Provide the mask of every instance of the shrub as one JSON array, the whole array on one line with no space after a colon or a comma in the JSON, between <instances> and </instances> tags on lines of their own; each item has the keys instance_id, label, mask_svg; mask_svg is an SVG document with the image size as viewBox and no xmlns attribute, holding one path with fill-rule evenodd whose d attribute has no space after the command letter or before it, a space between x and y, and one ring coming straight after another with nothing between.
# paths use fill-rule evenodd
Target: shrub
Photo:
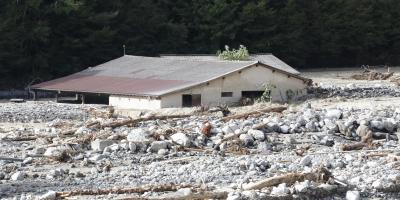
<instances>
[{"instance_id":1,"label":"shrub","mask_svg":"<svg viewBox=\"0 0 400 200\"><path fill-rule=\"evenodd\" d=\"M249 53L246 47L242 45L239 46L239 49L234 49L230 50L228 45L225 45L225 50L221 52L222 51L218 51L217 54L218 57L223 60L249 60Z\"/></svg>"}]
</instances>

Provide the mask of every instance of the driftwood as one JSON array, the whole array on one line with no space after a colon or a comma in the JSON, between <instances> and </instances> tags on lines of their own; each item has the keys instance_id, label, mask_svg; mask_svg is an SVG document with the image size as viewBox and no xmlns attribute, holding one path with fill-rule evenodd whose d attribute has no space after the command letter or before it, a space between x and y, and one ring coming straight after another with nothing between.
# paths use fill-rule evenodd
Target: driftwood
<instances>
[{"instance_id":1,"label":"driftwood","mask_svg":"<svg viewBox=\"0 0 400 200\"><path fill-rule=\"evenodd\" d=\"M120 200L166 200L194 200L213 199L226 199L228 196L228 192L224 191L219 192L207 191L199 191L201 192L194 193L188 194L190 195L169 197L164 196L156 197L127 197L117 198Z\"/></svg>"},{"instance_id":2,"label":"driftwood","mask_svg":"<svg viewBox=\"0 0 400 200\"><path fill-rule=\"evenodd\" d=\"M11 161L21 162L25 159L16 158L4 157L0 157L0 160Z\"/></svg>"},{"instance_id":3,"label":"driftwood","mask_svg":"<svg viewBox=\"0 0 400 200\"><path fill-rule=\"evenodd\" d=\"M325 182L329 180L332 176L330 172L326 169L322 167L312 172L306 173L290 173L279 176L267 178L268 179L261 180L257 182L248 184L243 187L244 190L256 190L261 189L266 187L270 187L278 185L282 183L285 183L291 185L295 183L296 181L301 182L305 180L308 180L316 182Z\"/></svg>"},{"instance_id":4,"label":"driftwood","mask_svg":"<svg viewBox=\"0 0 400 200\"><path fill-rule=\"evenodd\" d=\"M263 109L255 111L248 112L240 114L230 116L222 118L222 121L226 122L232 119L237 119L246 118L250 116L250 115L254 115L261 114L269 112L276 112L280 113L288 108L283 106L281 107L275 107Z\"/></svg>"},{"instance_id":5,"label":"driftwood","mask_svg":"<svg viewBox=\"0 0 400 200\"><path fill-rule=\"evenodd\" d=\"M94 122L90 123L84 127L93 128L103 128L107 127L116 128L121 126L134 124L140 122L150 120L164 120L174 118L180 118L189 117L192 115L165 115L163 116L152 116L140 118L131 119L131 118L124 120L118 121L114 121L109 123L103 124L98 123L100 122ZM62 132L61 135L70 135L75 133L78 129L79 128L76 128L72 129Z\"/></svg>"},{"instance_id":6,"label":"driftwood","mask_svg":"<svg viewBox=\"0 0 400 200\"><path fill-rule=\"evenodd\" d=\"M350 144L344 144L341 146L341 150L344 151L360 150L364 148L364 147L368 147L368 144L366 143L352 143Z\"/></svg>"},{"instance_id":7,"label":"driftwood","mask_svg":"<svg viewBox=\"0 0 400 200\"><path fill-rule=\"evenodd\" d=\"M100 189L95 190L97 189L78 190L67 192L58 192L56 193L57 197L65 198L67 197L81 195L100 195L117 194L138 193L142 194L146 192L158 192L177 191L178 189L192 187L194 186L188 184L176 185L171 184L167 184L165 185L150 185L138 187L126 188L122 188Z\"/></svg>"}]
</instances>

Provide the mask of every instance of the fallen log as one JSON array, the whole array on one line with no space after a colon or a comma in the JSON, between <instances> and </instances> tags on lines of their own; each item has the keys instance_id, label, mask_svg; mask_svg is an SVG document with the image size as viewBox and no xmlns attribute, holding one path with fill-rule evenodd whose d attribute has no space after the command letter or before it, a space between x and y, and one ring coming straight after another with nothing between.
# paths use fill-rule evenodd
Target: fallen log
<instances>
[{"instance_id":1,"label":"fallen log","mask_svg":"<svg viewBox=\"0 0 400 200\"><path fill-rule=\"evenodd\" d=\"M295 183L296 182L301 182L305 180L308 180L316 182L325 182L329 180L332 176L330 172L326 169L322 167L312 172L306 173L290 173L279 176L267 178L254 183L251 183L244 186L243 187L244 190L258 190L266 187L270 187L278 185L282 183L285 183L291 185Z\"/></svg>"},{"instance_id":2,"label":"fallen log","mask_svg":"<svg viewBox=\"0 0 400 200\"><path fill-rule=\"evenodd\" d=\"M144 121L153 120L163 120L175 118L182 118L189 117L192 115L165 115L161 116L152 116L140 118L123 120L122 121L118 121L105 124L102 124L101 127L109 127L114 128L126 125L128 125Z\"/></svg>"},{"instance_id":3,"label":"fallen log","mask_svg":"<svg viewBox=\"0 0 400 200\"><path fill-rule=\"evenodd\" d=\"M222 121L226 122L232 119L237 119L246 118L250 116L250 115L254 115L262 113L272 112L276 112L280 113L288 108L284 106L280 106L282 107L277 107L267 108L255 111L248 112L240 114L229 116L222 118Z\"/></svg>"},{"instance_id":4,"label":"fallen log","mask_svg":"<svg viewBox=\"0 0 400 200\"><path fill-rule=\"evenodd\" d=\"M341 150L344 151L360 150L363 149L363 148L368 146L368 144L366 143L360 143L362 142L358 143L344 144L341 146Z\"/></svg>"},{"instance_id":5,"label":"fallen log","mask_svg":"<svg viewBox=\"0 0 400 200\"><path fill-rule=\"evenodd\" d=\"M0 160L11 161L22 162L24 159L17 158L3 157L0 156Z\"/></svg>"},{"instance_id":6,"label":"fallen log","mask_svg":"<svg viewBox=\"0 0 400 200\"><path fill-rule=\"evenodd\" d=\"M88 189L78 190L66 192L56 192L56 196L62 198L71 197L69 196L86 195L100 195L117 194L138 193L142 194L146 192L159 192L176 191L179 189L184 188L193 187L193 185L185 184L179 185L168 184L164 185L149 185L137 187L127 188L121 188L99 189Z\"/></svg>"},{"instance_id":7,"label":"fallen log","mask_svg":"<svg viewBox=\"0 0 400 200\"><path fill-rule=\"evenodd\" d=\"M163 120L175 118L180 118L189 117L192 115L165 115L161 116L154 116L139 118L132 119L130 118L125 120L115 121L108 123L102 124L95 122L90 123L84 127L93 128L103 128L108 127L115 128L126 125L130 125L136 123L149 120ZM62 132L61 131L61 135L71 135L75 133L78 129L79 128L75 128Z\"/></svg>"}]
</instances>

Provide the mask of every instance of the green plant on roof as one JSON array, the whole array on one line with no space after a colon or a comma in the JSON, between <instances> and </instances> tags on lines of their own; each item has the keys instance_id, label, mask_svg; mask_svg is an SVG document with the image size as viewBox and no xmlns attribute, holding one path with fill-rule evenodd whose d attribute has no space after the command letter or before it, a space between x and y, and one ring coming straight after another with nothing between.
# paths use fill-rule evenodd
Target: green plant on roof
<instances>
[{"instance_id":1,"label":"green plant on roof","mask_svg":"<svg viewBox=\"0 0 400 200\"><path fill-rule=\"evenodd\" d=\"M218 57L223 60L249 60L249 53L247 49L244 45L240 45L239 48L240 49L234 49L230 50L228 45L225 45L225 50L223 51L218 50L217 55Z\"/></svg>"}]
</instances>

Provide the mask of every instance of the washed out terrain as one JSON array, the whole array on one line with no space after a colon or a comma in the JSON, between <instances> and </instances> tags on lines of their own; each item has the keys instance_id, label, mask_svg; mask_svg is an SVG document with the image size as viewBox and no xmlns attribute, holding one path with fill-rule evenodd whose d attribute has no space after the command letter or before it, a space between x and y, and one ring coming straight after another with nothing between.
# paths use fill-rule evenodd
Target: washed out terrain
<instances>
[{"instance_id":1,"label":"washed out terrain","mask_svg":"<svg viewBox=\"0 0 400 200\"><path fill-rule=\"evenodd\" d=\"M208 110L198 108L176 109L131 113L130 117L121 116L119 111L104 105L61 104L48 101L13 103L5 101L0 104L0 198L5 199L164 199L327 199L356 199L365 198L398 199L400 188L400 150L398 141L400 126L400 89L396 82L388 80L354 80L349 77L354 71L324 72L308 72L304 75L313 79L316 84L309 88L309 95L303 99L286 104L264 103L241 107L230 107L230 114L225 116L215 108Z\"/></svg>"}]
</instances>

